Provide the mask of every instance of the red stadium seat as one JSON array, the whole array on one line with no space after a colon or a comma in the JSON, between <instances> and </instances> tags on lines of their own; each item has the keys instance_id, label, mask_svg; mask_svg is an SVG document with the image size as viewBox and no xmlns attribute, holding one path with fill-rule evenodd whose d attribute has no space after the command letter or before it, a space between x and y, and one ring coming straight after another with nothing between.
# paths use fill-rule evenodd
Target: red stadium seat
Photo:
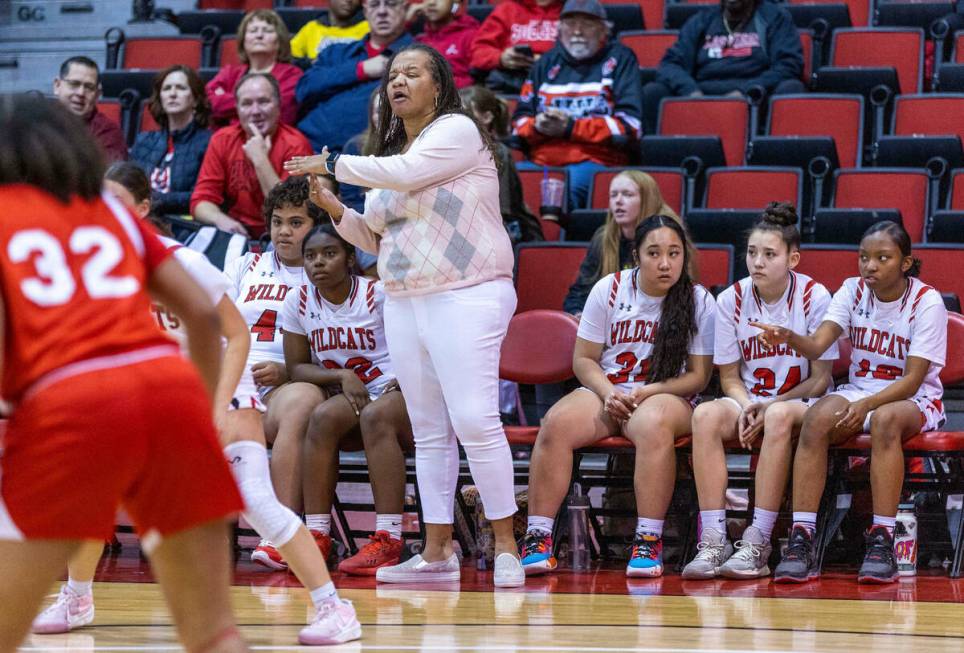
<instances>
[{"instance_id":1,"label":"red stadium seat","mask_svg":"<svg viewBox=\"0 0 964 653\"><path fill-rule=\"evenodd\" d=\"M665 203L671 207L678 215L682 215L684 177L681 169L643 168L636 168L652 176L656 182ZM590 201L589 208L596 209L608 209L609 203L609 186L613 178L623 170L635 168L610 168L595 173L591 182L589 194Z\"/></svg>"},{"instance_id":2,"label":"red stadium seat","mask_svg":"<svg viewBox=\"0 0 964 653\"><path fill-rule=\"evenodd\" d=\"M141 103L139 127L138 132L155 131L160 130L160 127L154 119L148 108L148 102Z\"/></svg>"},{"instance_id":3,"label":"red stadium seat","mask_svg":"<svg viewBox=\"0 0 964 653\"><path fill-rule=\"evenodd\" d=\"M641 11L645 28L652 30L657 30L662 28L664 19L664 10L665 0L601 0L603 4L635 4L639 6Z\"/></svg>"},{"instance_id":4,"label":"red stadium seat","mask_svg":"<svg viewBox=\"0 0 964 653\"><path fill-rule=\"evenodd\" d=\"M698 259L699 282L708 289L718 286L724 288L732 284L734 280L734 249L732 245L722 244L705 244L697 243Z\"/></svg>"},{"instance_id":5,"label":"red stadium seat","mask_svg":"<svg viewBox=\"0 0 964 653\"><path fill-rule=\"evenodd\" d=\"M219 66L235 65L240 63L240 59L237 50L237 38L233 35L222 36L220 40L219 51Z\"/></svg>"},{"instance_id":6,"label":"red stadium seat","mask_svg":"<svg viewBox=\"0 0 964 653\"><path fill-rule=\"evenodd\" d=\"M195 69L201 67L202 57L202 43L199 37L193 36L172 36L170 37L135 38L126 38L121 51L121 68L130 69L138 68L149 69L161 69L176 64L187 65Z\"/></svg>"},{"instance_id":7,"label":"red stadium seat","mask_svg":"<svg viewBox=\"0 0 964 653\"><path fill-rule=\"evenodd\" d=\"M955 170L952 175L951 182L951 188L948 199L948 208L955 210L964 210L964 170Z\"/></svg>"},{"instance_id":8,"label":"red stadium seat","mask_svg":"<svg viewBox=\"0 0 964 653\"><path fill-rule=\"evenodd\" d=\"M964 302L964 277L961 273L962 262L964 262L964 246L944 244L922 244L913 246L913 255L921 260L922 264L920 279L943 293L953 293Z\"/></svg>"},{"instance_id":9,"label":"red stadium seat","mask_svg":"<svg viewBox=\"0 0 964 653\"><path fill-rule=\"evenodd\" d=\"M845 168L860 167L863 137L864 103L861 95L808 94L798 95L772 96L766 134L773 136L831 136L834 140L840 165Z\"/></svg>"},{"instance_id":10,"label":"red stadium seat","mask_svg":"<svg viewBox=\"0 0 964 653\"><path fill-rule=\"evenodd\" d=\"M854 28L834 30L831 52L831 65L837 67L893 67L897 73L900 93L919 93L922 89L924 41L925 41L923 30L906 28L879 28L871 29Z\"/></svg>"},{"instance_id":11,"label":"red stadium seat","mask_svg":"<svg viewBox=\"0 0 964 653\"><path fill-rule=\"evenodd\" d=\"M796 168L758 167L746 167L744 168L712 168L706 172L706 194L705 207L713 209L726 208L752 209L762 211L770 201L790 202L796 207L800 207L802 187L802 172Z\"/></svg>"},{"instance_id":12,"label":"red stadium seat","mask_svg":"<svg viewBox=\"0 0 964 653\"><path fill-rule=\"evenodd\" d=\"M845 279L858 275L858 246L806 244L802 246L800 260L795 270L807 275L821 283L832 293L836 292L842 285Z\"/></svg>"},{"instance_id":13,"label":"red stadium seat","mask_svg":"<svg viewBox=\"0 0 964 653\"><path fill-rule=\"evenodd\" d=\"M576 281L581 264L586 255L587 245L580 243L523 243L516 247L516 277L515 282L518 299L516 314L536 309L561 310L570 286Z\"/></svg>"},{"instance_id":14,"label":"red stadium seat","mask_svg":"<svg viewBox=\"0 0 964 653\"><path fill-rule=\"evenodd\" d=\"M890 168L877 168L875 169L843 169L836 171L835 177L834 208L887 208L900 210L903 224L915 243L924 240L924 229L927 212L929 189L927 171L912 169Z\"/></svg>"},{"instance_id":15,"label":"red stadium seat","mask_svg":"<svg viewBox=\"0 0 964 653\"><path fill-rule=\"evenodd\" d=\"M799 29L798 31L801 43L803 58L803 69L801 79L805 84L809 84L813 70L813 34L811 30L807 29Z\"/></svg>"},{"instance_id":16,"label":"red stadium seat","mask_svg":"<svg viewBox=\"0 0 964 653\"><path fill-rule=\"evenodd\" d=\"M659 135L718 136L721 140L727 166L739 166L744 162L748 131L749 108L746 100L734 98L666 98L661 101L657 132Z\"/></svg>"},{"instance_id":17,"label":"red stadium seat","mask_svg":"<svg viewBox=\"0 0 964 653\"><path fill-rule=\"evenodd\" d=\"M546 240L555 241L560 239L560 229L557 223L550 221L542 220L540 215L541 197L541 181L546 174L550 177L567 182L566 172L564 168L547 168L548 173L543 170L518 170L519 177L521 182L524 202L531 212L539 217ZM566 211L565 205L562 211ZM566 192L563 196L565 201Z\"/></svg>"},{"instance_id":18,"label":"red stadium seat","mask_svg":"<svg viewBox=\"0 0 964 653\"><path fill-rule=\"evenodd\" d=\"M897 135L955 135L964 139L964 94L921 94L919 95L903 95L896 98L894 108L892 134Z\"/></svg>"},{"instance_id":19,"label":"red stadium seat","mask_svg":"<svg viewBox=\"0 0 964 653\"><path fill-rule=\"evenodd\" d=\"M123 109L119 101L115 99L102 99L97 102L97 111L109 118L118 124L121 124Z\"/></svg>"},{"instance_id":20,"label":"red stadium seat","mask_svg":"<svg viewBox=\"0 0 964 653\"><path fill-rule=\"evenodd\" d=\"M870 0L789 0L790 4L827 4L831 2L840 2L848 7L849 12L852 25L857 26L865 26L869 25L870 9Z\"/></svg>"},{"instance_id":21,"label":"red stadium seat","mask_svg":"<svg viewBox=\"0 0 964 653\"><path fill-rule=\"evenodd\" d=\"M618 40L636 54L640 68L653 69L657 68L667 49L673 45L678 38L678 30L659 30L657 31L629 31L620 33Z\"/></svg>"}]
</instances>

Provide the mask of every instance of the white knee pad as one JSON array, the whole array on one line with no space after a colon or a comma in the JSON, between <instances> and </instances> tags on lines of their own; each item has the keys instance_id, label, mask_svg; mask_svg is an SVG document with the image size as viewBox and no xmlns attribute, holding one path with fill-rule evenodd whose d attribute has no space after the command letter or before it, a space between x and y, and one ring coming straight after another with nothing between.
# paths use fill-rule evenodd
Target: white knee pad
<instances>
[{"instance_id":1,"label":"white knee pad","mask_svg":"<svg viewBox=\"0 0 964 653\"><path fill-rule=\"evenodd\" d=\"M292 539L302 524L301 520L288 508L281 504L277 498L271 481L266 448L262 445L252 441L239 441L227 445L224 450L245 504L244 516L260 536L276 546L283 546Z\"/></svg>"}]
</instances>

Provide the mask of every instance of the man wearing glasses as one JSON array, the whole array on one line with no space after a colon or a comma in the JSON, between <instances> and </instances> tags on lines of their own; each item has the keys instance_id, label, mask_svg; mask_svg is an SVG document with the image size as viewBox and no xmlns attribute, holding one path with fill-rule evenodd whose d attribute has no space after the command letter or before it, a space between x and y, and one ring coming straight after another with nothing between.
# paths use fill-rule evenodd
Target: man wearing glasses
<instances>
[{"instance_id":1,"label":"man wearing glasses","mask_svg":"<svg viewBox=\"0 0 964 653\"><path fill-rule=\"evenodd\" d=\"M331 152L340 152L348 139L364 130L367 126L369 97L386 69L388 61L392 54L412 42L412 37L405 30L406 5L403 0L365 0L363 5L364 15L370 27L369 35L358 41L331 45L322 51L314 64L299 80L295 95L304 116L297 128L307 136L316 152L327 146Z\"/></svg>"},{"instance_id":2,"label":"man wearing glasses","mask_svg":"<svg viewBox=\"0 0 964 653\"><path fill-rule=\"evenodd\" d=\"M97 110L97 102L100 96L99 68L93 60L84 56L75 56L64 61L60 68L59 75L54 81L53 86L54 95L69 111L82 119L87 125L91 133L104 150L109 161L126 160L128 156L126 141L119 125Z\"/></svg>"}]
</instances>

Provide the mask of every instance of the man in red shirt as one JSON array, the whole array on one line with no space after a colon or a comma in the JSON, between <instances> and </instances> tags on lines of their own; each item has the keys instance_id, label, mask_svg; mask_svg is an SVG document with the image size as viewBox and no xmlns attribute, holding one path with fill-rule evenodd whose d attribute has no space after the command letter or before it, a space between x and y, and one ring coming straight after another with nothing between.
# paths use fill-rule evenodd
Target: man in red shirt
<instances>
[{"instance_id":1,"label":"man in red shirt","mask_svg":"<svg viewBox=\"0 0 964 653\"><path fill-rule=\"evenodd\" d=\"M191 199L191 211L197 220L213 225L222 230L257 238L266 230L261 208L266 194L280 181L288 176L281 164L294 156L313 154L310 143L297 129L280 123L280 92L277 81L269 74L251 72L240 79L235 90L239 123L222 129L214 134L204 158Z\"/></svg>"},{"instance_id":2,"label":"man in red shirt","mask_svg":"<svg viewBox=\"0 0 964 653\"><path fill-rule=\"evenodd\" d=\"M128 154L126 140L120 127L117 123L98 111L97 104L101 91L98 65L86 56L75 56L64 61L53 83L54 94L69 111L82 119L97 142L101 145L110 161L127 160Z\"/></svg>"}]
</instances>

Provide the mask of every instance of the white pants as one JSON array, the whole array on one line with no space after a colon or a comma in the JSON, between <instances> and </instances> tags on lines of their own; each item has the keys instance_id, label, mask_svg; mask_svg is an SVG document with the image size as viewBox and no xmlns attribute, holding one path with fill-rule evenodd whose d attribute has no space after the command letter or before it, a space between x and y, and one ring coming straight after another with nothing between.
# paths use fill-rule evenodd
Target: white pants
<instances>
[{"instance_id":1,"label":"white pants","mask_svg":"<svg viewBox=\"0 0 964 653\"><path fill-rule=\"evenodd\" d=\"M479 490L488 519L503 519L516 512L512 457L499 416L499 386L498 371L501 346L516 305L515 291L510 280L496 280L465 288L409 297L387 297L384 310L386 339L393 366L404 396L412 426L416 449L416 472L425 523L454 524L454 497L459 467L458 442L464 447L472 476Z\"/></svg>"}]
</instances>

